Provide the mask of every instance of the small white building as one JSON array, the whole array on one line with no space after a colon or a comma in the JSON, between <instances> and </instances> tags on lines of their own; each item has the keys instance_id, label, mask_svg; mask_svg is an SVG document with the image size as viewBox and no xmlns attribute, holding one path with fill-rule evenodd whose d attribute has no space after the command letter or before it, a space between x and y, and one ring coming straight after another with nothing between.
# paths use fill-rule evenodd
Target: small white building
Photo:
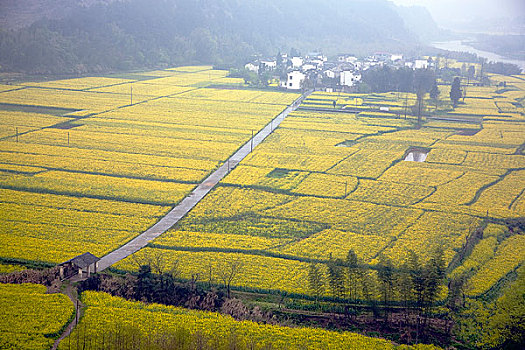
<instances>
[{"instance_id":1,"label":"small white building","mask_svg":"<svg viewBox=\"0 0 525 350\"><path fill-rule=\"evenodd\" d=\"M316 65L319 69L319 67L323 67L325 61L323 61L319 59L313 59L315 60L311 60L311 63Z\"/></svg>"},{"instance_id":2,"label":"small white building","mask_svg":"<svg viewBox=\"0 0 525 350\"><path fill-rule=\"evenodd\" d=\"M342 71L340 77L340 85L345 86L351 87L361 80L361 75L355 73L351 71Z\"/></svg>"},{"instance_id":3,"label":"small white building","mask_svg":"<svg viewBox=\"0 0 525 350\"><path fill-rule=\"evenodd\" d=\"M305 64L301 67L303 72L305 72L309 70L315 70L317 69L317 65L311 63L307 63Z\"/></svg>"},{"instance_id":4,"label":"small white building","mask_svg":"<svg viewBox=\"0 0 525 350\"><path fill-rule=\"evenodd\" d=\"M299 90L302 88L302 84L305 79L306 79L306 75L301 72L302 71L295 70L288 73L287 76L286 88L289 90Z\"/></svg>"},{"instance_id":5,"label":"small white building","mask_svg":"<svg viewBox=\"0 0 525 350\"><path fill-rule=\"evenodd\" d=\"M401 54L392 54L390 58L391 61L394 62L399 61L403 59L403 55Z\"/></svg>"},{"instance_id":6,"label":"small white building","mask_svg":"<svg viewBox=\"0 0 525 350\"><path fill-rule=\"evenodd\" d=\"M259 65L257 65L253 63L248 63L244 66L246 70L251 71L257 73L258 73L259 69Z\"/></svg>"},{"instance_id":7,"label":"small white building","mask_svg":"<svg viewBox=\"0 0 525 350\"><path fill-rule=\"evenodd\" d=\"M414 68L417 69L427 69L429 66L429 64L427 60L421 59L417 59L419 60L415 60L414 64Z\"/></svg>"},{"instance_id":8,"label":"small white building","mask_svg":"<svg viewBox=\"0 0 525 350\"><path fill-rule=\"evenodd\" d=\"M335 72L332 70L326 70L324 73L327 78L332 78L330 79L336 78L336 72Z\"/></svg>"},{"instance_id":9,"label":"small white building","mask_svg":"<svg viewBox=\"0 0 525 350\"><path fill-rule=\"evenodd\" d=\"M292 68L296 69L302 67L302 66L304 63L304 59L300 57L293 57L291 58Z\"/></svg>"},{"instance_id":10,"label":"small white building","mask_svg":"<svg viewBox=\"0 0 525 350\"><path fill-rule=\"evenodd\" d=\"M350 55L339 55L338 57L338 61L342 63L351 63L355 64L358 60L357 57Z\"/></svg>"}]
</instances>

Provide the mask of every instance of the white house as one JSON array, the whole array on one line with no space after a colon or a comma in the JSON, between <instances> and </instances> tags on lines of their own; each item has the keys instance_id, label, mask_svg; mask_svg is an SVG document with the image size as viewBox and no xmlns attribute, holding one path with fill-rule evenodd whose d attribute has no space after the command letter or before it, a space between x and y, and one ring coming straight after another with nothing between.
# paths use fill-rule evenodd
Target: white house
<instances>
[{"instance_id":1,"label":"white house","mask_svg":"<svg viewBox=\"0 0 525 350\"><path fill-rule=\"evenodd\" d=\"M303 72L305 72L309 70L315 70L317 69L317 65L311 63L307 63L305 64L301 67Z\"/></svg>"},{"instance_id":2,"label":"white house","mask_svg":"<svg viewBox=\"0 0 525 350\"><path fill-rule=\"evenodd\" d=\"M331 78L332 78L332 79L336 77L336 72L335 72L332 70L326 70L324 73L326 77Z\"/></svg>"},{"instance_id":3,"label":"white house","mask_svg":"<svg viewBox=\"0 0 525 350\"><path fill-rule=\"evenodd\" d=\"M295 70L288 73L287 76L286 88L289 90L300 90L302 87L302 82L306 79L306 75L301 72L302 71Z\"/></svg>"},{"instance_id":4,"label":"white house","mask_svg":"<svg viewBox=\"0 0 525 350\"><path fill-rule=\"evenodd\" d=\"M414 68L417 69L427 69L429 65L428 61L427 60L419 59L414 61Z\"/></svg>"},{"instance_id":5,"label":"white house","mask_svg":"<svg viewBox=\"0 0 525 350\"><path fill-rule=\"evenodd\" d=\"M344 86L348 86L350 87L354 86L357 82L361 80L361 75L355 73L351 71L342 71L340 77L340 85Z\"/></svg>"},{"instance_id":6,"label":"white house","mask_svg":"<svg viewBox=\"0 0 525 350\"><path fill-rule=\"evenodd\" d=\"M291 60L292 66L294 69L299 68L304 64L304 59L300 57L292 57Z\"/></svg>"},{"instance_id":7,"label":"white house","mask_svg":"<svg viewBox=\"0 0 525 350\"><path fill-rule=\"evenodd\" d=\"M318 59L313 59L315 60L311 60L311 63L316 65L317 67L321 67L323 66L325 61Z\"/></svg>"},{"instance_id":8,"label":"white house","mask_svg":"<svg viewBox=\"0 0 525 350\"><path fill-rule=\"evenodd\" d=\"M338 61L342 63L344 62L349 63L353 63L354 65L357 61L358 60L357 57L350 55L339 55L338 57Z\"/></svg>"},{"instance_id":9,"label":"white house","mask_svg":"<svg viewBox=\"0 0 525 350\"><path fill-rule=\"evenodd\" d=\"M259 69L259 65L257 65L253 63L249 63L245 65L245 69L249 71L251 71L257 73L258 73Z\"/></svg>"},{"instance_id":10,"label":"white house","mask_svg":"<svg viewBox=\"0 0 525 350\"><path fill-rule=\"evenodd\" d=\"M401 54L392 54L390 58L391 61L394 62L399 61L403 59L403 55Z\"/></svg>"}]
</instances>

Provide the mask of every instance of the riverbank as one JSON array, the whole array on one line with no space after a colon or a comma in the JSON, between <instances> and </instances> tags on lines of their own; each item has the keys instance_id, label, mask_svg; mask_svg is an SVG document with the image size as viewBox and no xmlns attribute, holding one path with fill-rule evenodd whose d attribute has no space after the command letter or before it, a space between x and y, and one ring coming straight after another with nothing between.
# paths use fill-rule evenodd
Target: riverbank
<instances>
[{"instance_id":1,"label":"riverbank","mask_svg":"<svg viewBox=\"0 0 525 350\"><path fill-rule=\"evenodd\" d=\"M478 55L480 57L486 58L489 61L507 63L515 64L525 71L525 60L518 60L505 57L492 52L487 51L479 50L465 43L460 40L451 40L453 41L439 42L435 42L431 44L433 47L444 50L453 51L466 52Z\"/></svg>"}]
</instances>

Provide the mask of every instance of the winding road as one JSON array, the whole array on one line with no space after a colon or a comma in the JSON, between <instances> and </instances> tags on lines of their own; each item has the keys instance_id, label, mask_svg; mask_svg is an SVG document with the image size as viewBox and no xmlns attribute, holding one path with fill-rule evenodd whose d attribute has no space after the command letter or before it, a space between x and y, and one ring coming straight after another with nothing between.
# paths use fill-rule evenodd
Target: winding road
<instances>
[{"instance_id":1,"label":"winding road","mask_svg":"<svg viewBox=\"0 0 525 350\"><path fill-rule=\"evenodd\" d=\"M165 216L154 225L138 236L124 245L101 258L98 267L98 271L102 271L140 250L153 240L168 230L187 214L193 208L236 166L258 145L277 128L284 119L299 106L302 101L309 95L309 91L301 96L276 117L238 150L220 167L211 174L201 183L186 197Z\"/></svg>"}]
</instances>

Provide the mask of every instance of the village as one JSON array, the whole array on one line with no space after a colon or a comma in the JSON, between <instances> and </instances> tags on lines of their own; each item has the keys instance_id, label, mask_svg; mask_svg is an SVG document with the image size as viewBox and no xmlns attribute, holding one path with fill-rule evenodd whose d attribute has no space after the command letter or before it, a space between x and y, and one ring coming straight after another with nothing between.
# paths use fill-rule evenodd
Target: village
<instances>
[{"instance_id":1,"label":"village","mask_svg":"<svg viewBox=\"0 0 525 350\"><path fill-rule=\"evenodd\" d=\"M407 58L402 54L376 53L361 60L353 54L340 54L331 59L319 52L313 52L303 56L298 56L279 53L275 58L260 58L252 60L244 66L245 70L261 76L266 74L272 81L276 81L278 86L282 89L296 91L310 89L331 92L356 92L362 79L362 72L374 67L390 66L396 68L406 67L412 69L425 69L434 67L434 63L431 58Z\"/></svg>"}]
</instances>

